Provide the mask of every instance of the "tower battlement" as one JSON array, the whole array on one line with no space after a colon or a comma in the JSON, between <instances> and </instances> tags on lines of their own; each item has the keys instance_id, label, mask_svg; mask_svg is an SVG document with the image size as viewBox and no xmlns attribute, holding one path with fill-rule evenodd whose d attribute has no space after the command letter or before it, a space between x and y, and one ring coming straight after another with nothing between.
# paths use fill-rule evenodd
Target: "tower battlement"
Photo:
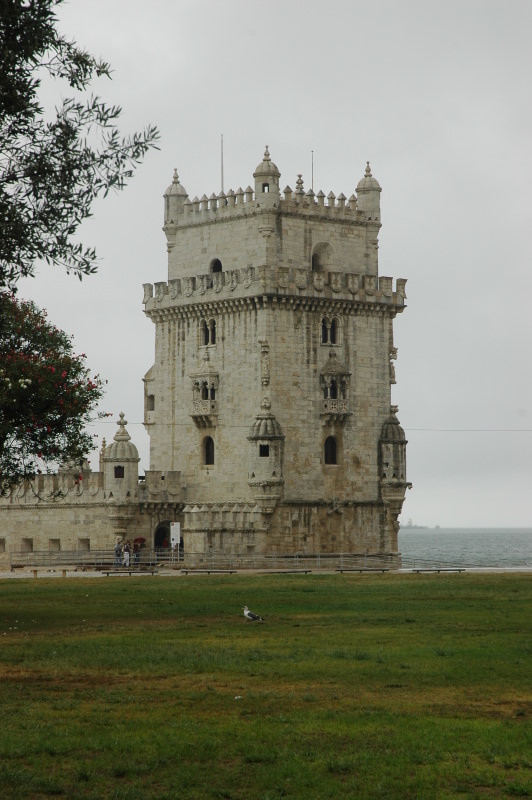
<instances>
[{"instance_id":1,"label":"tower battlement","mask_svg":"<svg viewBox=\"0 0 532 800\"><path fill-rule=\"evenodd\" d=\"M367 275L352 272L334 271L312 272L309 268L285 267L270 268L265 267L250 267L219 272L212 274L207 273L150 284L144 284L144 302L146 313L173 307L177 301L181 304L208 303L224 301L232 297L273 295L310 298L318 302L322 300L346 300L371 306L387 305L401 312L405 306L406 292L406 279L398 278L394 283L392 277Z\"/></svg>"},{"instance_id":2,"label":"tower battlement","mask_svg":"<svg viewBox=\"0 0 532 800\"><path fill-rule=\"evenodd\" d=\"M182 207L176 214L167 220L165 230L171 231L173 227L200 224L231 218L239 218L262 212L271 208L263 209L260 198L249 185L245 190L240 187L235 191L231 189L227 192L213 193L208 197L204 194L200 199L196 195L192 200L188 198L183 202ZM332 217L339 219L344 218L350 221L367 222L371 217L357 207L357 197L352 193L348 200L342 192L337 196L331 191L326 195L321 189L316 193L311 189L304 191L302 186L294 191L288 185L283 191L284 197L279 197L279 201L273 206L283 213L309 214L313 217L324 216L326 220ZM380 221L378 216L373 218L374 223Z\"/></svg>"}]
</instances>

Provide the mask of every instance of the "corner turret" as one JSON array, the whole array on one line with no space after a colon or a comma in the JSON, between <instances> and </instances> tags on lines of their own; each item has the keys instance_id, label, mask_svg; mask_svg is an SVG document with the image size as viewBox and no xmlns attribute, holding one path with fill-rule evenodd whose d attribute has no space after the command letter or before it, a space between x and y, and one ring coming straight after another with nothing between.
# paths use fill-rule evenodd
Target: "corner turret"
<instances>
[{"instance_id":1,"label":"corner turret","mask_svg":"<svg viewBox=\"0 0 532 800\"><path fill-rule=\"evenodd\" d=\"M120 502L136 499L138 482L138 464L140 460L136 446L131 442L131 438L125 427L127 422L124 418L124 413L120 412L118 424L119 428L112 443L105 448L102 459L104 475L104 484L106 496L111 497Z\"/></svg>"},{"instance_id":2,"label":"corner turret","mask_svg":"<svg viewBox=\"0 0 532 800\"><path fill-rule=\"evenodd\" d=\"M380 194L382 190L380 185L376 179L372 176L369 160L366 164L365 175L359 182L356 189L357 197L357 206L358 210L363 212L368 220L372 220L380 223Z\"/></svg>"},{"instance_id":3,"label":"corner turret","mask_svg":"<svg viewBox=\"0 0 532 800\"><path fill-rule=\"evenodd\" d=\"M186 188L179 183L179 176L174 168L174 175L172 182L163 195L164 199L164 230L166 231L171 227L174 233L178 219L183 213L183 207L188 199L188 194Z\"/></svg>"},{"instance_id":4,"label":"corner turret","mask_svg":"<svg viewBox=\"0 0 532 800\"><path fill-rule=\"evenodd\" d=\"M250 429L248 437L249 444L249 460L248 483L254 493L255 499L264 509L272 506L281 495L284 482L283 473L283 450L285 437L280 425L271 411L271 401L265 397L261 404L261 410L256 416Z\"/></svg>"},{"instance_id":5,"label":"corner turret","mask_svg":"<svg viewBox=\"0 0 532 800\"><path fill-rule=\"evenodd\" d=\"M266 145L263 160L257 167L253 175L255 179L255 197L257 206L269 208L275 207L279 205L280 197L279 182L280 172L276 164L272 162L269 152L268 145Z\"/></svg>"}]
</instances>

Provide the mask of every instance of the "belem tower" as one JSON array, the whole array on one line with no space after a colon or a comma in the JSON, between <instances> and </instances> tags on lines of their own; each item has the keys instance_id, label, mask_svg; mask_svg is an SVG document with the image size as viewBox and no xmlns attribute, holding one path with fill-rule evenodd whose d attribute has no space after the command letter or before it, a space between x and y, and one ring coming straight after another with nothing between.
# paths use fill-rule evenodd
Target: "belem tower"
<instances>
[{"instance_id":1,"label":"belem tower","mask_svg":"<svg viewBox=\"0 0 532 800\"><path fill-rule=\"evenodd\" d=\"M405 280L378 275L381 188L368 165L353 195L306 191L300 174L293 188L280 189L280 173L267 148L248 188L191 198L176 174L164 195L164 226L168 255L168 281L144 285L144 308L155 329L155 361L144 377L144 423L150 437L150 469L138 478L138 453L121 414L113 442L102 447L98 472L83 468L80 480L66 467L56 475L40 476L36 489L21 485L0 501L0 560L16 550L111 549L117 539L144 537L149 548L169 547L171 523L179 521L182 557L193 563L213 554L235 558L304 554L378 556L392 566L399 566L398 521L406 490L406 440L392 404L391 387L395 383L393 321L405 307Z\"/></svg>"}]
</instances>

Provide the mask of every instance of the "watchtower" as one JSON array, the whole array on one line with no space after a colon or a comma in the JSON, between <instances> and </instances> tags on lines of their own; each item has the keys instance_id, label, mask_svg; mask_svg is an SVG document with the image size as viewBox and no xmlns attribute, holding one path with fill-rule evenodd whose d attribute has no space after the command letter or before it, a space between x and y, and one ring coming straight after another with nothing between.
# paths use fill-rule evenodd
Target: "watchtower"
<instances>
[{"instance_id":1,"label":"watchtower","mask_svg":"<svg viewBox=\"0 0 532 800\"><path fill-rule=\"evenodd\" d=\"M378 275L381 188L368 163L354 195L306 191L300 174L294 188L279 189L280 172L267 150L253 173L254 186L190 199L176 172L164 196L164 224L168 253L168 281L144 285L145 312L155 325L155 363L145 376L145 426L149 433L151 470L180 471L183 481L183 509L179 517L186 552L220 552L239 554L347 553L385 556L397 564L397 522L406 490L405 438L391 405L391 385L395 383L393 321L405 307L405 280Z\"/></svg>"}]
</instances>

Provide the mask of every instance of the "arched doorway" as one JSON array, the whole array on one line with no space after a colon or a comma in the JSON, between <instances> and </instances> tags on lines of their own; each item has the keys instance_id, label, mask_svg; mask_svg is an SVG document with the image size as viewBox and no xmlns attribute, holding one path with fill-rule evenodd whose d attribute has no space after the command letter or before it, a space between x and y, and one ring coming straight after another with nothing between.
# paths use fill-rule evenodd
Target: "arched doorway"
<instances>
[{"instance_id":1,"label":"arched doorway","mask_svg":"<svg viewBox=\"0 0 532 800\"><path fill-rule=\"evenodd\" d=\"M163 550L170 549L170 521L164 521L159 523L155 531L154 538L154 546L155 550Z\"/></svg>"}]
</instances>

